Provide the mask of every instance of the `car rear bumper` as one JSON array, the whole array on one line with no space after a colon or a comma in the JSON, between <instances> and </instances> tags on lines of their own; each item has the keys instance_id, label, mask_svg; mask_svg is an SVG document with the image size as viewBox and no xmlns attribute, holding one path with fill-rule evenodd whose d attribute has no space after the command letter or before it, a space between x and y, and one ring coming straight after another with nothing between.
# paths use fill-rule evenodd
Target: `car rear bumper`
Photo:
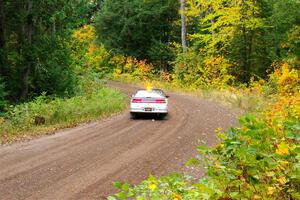
<instances>
[{"instance_id":1,"label":"car rear bumper","mask_svg":"<svg viewBox=\"0 0 300 200\"><path fill-rule=\"evenodd\" d=\"M130 112L133 113L168 113L168 104L157 104L139 103L131 103L130 108Z\"/></svg>"},{"instance_id":2,"label":"car rear bumper","mask_svg":"<svg viewBox=\"0 0 300 200\"><path fill-rule=\"evenodd\" d=\"M150 110L145 109L149 107L131 107L130 110L131 113L168 113L168 107L166 106L162 107L151 107L151 110Z\"/></svg>"},{"instance_id":3,"label":"car rear bumper","mask_svg":"<svg viewBox=\"0 0 300 200\"><path fill-rule=\"evenodd\" d=\"M162 109L154 108L150 111L147 111L143 108L131 108L130 111L132 113L168 113L168 109Z\"/></svg>"}]
</instances>

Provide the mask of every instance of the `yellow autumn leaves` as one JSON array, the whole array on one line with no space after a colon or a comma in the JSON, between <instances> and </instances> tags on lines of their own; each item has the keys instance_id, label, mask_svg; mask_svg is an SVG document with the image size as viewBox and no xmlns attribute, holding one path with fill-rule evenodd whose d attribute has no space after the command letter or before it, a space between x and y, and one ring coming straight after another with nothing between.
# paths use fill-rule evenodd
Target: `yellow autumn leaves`
<instances>
[{"instance_id":1,"label":"yellow autumn leaves","mask_svg":"<svg viewBox=\"0 0 300 200\"><path fill-rule=\"evenodd\" d=\"M293 151L291 150L295 149L295 145L291 145L283 141L284 142L282 142L278 145L276 150L276 154L284 156L289 155L290 151Z\"/></svg>"},{"instance_id":2,"label":"yellow autumn leaves","mask_svg":"<svg viewBox=\"0 0 300 200\"><path fill-rule=\"evenodd\" d=\"M79 42L83 43L83 42L87 43L92 42L94 41L96 37L96 33L94 27L89 25L84 25L83 27L77 30L73 33L73 37L77 39Z\"/></svg>"},{"instance_id":3,"label":"yellow autumn leaves","mask_svg":"<svg viewBox=\"0 0 300 200\"><path fill-rule=\"evenodd\" d=\"M147 188L151 193L155 192L157 189L157 191L161 189L157 180L158 179L156 179L152 176L150 176L150 180L147 185L148 185ZM182 198L181 194L178 193L173 191L172 193L171 191L169 198L167 199L176 200L181 200Z\"/></svg>"},{"instance_id":4,"label":"yellow autumn leaves","mask_svg":"<svg viewBox=\"0 0 300 200\"><path fill-rule=\"evenodd\" d=\"M156 184L152 183L153 184L149 184L148 189L151 191L153 191L158 188Z\"/></svg>"},{"instance_id":5,"label":"yellow autumn leaves","mask_svg":"<svg viewBox=\"0 0 300 200\"><path fill-rule=\"evenodd\" d=\"M272 65L275 69L274 73L270 74L270 79L277 85L277 89L280 94L284 96L288 96L292 93L299 91L300 80L299 77L299 70L293 69L294 64L286 62L276 62Z\"/></svg>"}]
</instances>

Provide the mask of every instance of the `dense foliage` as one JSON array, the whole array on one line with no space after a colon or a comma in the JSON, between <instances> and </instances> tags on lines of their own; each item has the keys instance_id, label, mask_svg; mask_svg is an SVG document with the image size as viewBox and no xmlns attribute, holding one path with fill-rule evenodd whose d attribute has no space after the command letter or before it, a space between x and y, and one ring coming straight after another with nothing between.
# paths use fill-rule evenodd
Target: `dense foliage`
<instances>
[{"instance_id":1,"label":"dense foliage","mask_svg":"<svg viewBox=\"0 0 300 200\"><path fill-rule=\"evenodd\" d=\"M104 57L98 58L100 47L94 53L95 39L91 26L85 26L93 21L94 14L100 7L102 0L79 0L67 2L59 0L53 1L6 1L0 0L0 7L1 14L0 27L0 112L0 144L51 132L58 128L73 126L80 123L101 118L112 113L118 112L125 108L124 96L120 93L113 90L104 88L105 84L100 79L102 69L98 63Z\"/></svg>"},{"instance_id":2,"label":"dense foliage","mask_svg":"<svg viewBox=\"0 0 300 200\"><path fill-rule=\"evenodd\" d=\"M290 63L292 68L299 68L299 42L300 6L297 0L280 1L266 0L262 1L242 0L235 1L221 0L186 0L185 15L187 19L187 29L188 51L183 53L179 42L180 30L179 13L174 12L174 7L179 10L177 3L171 5L168 0L164 3L153 1L120 1L106 0L96 22L99 39L110 52L127 56L132 56L142 60L146 59L148 63L154 64L154 75L158 78L163 77L165 73L172 74L171 78L176 84L188 87L192 85L196 87L225 87L229 85L239 85L243 83L249 84L253 80L268 79L268 74L272 72L279 62L284 61ZM159 29L162 25L166 29ZM171 54L176 56L167 56ZM126 74L126 71L120 72Z\"/></svg>"},{"instance_id":3,"label":"dense foliage","mask_svg":"<svg viewBox=\"0 0 300 200\"><path fill-rule=\"evenodd\" d=\"M84 0L67 2L62 0L48 1L35 1L31 0L19 1L6 1L0 0L0 7L1 14L0 25L0 55L1 59L0 66L0 72L1 78L5 85L7 99L14 102L36 96L44 92L61 96L72 94L76 85L76 76L72 68L71 52L68 45L72 29L79 27L90 21L93 13L100 3L97 1Z\"/></svg>"},{"instance_id":4,"label":"dense foliage","mask_svg":"<svg viewBox=\"0 0 300 200\"><path fill-rule=\"evenodd\" d=\"M180 44L180 6L178 0L158 1L154 0L148 1L83 0L66 2L61 0L51 1L36 1L28 0L20 2L0 0L1 17L0 22L0 73L3 84L1 98L13 102L29 99L39 95L43 92L60 96L69 96L73 94L78 84L78 73L88 65L98 66L93 69L102 75L111 74L119 77L123 75L136 80L141 73L141 78L162 79L171 81L175 84L184 87L208 87L223 88L229 85L249 84L253 80L268 79L268 75L283 62L296 69L300 66L299 56L300 12L298 0L265 0L261 1L243 0L234 1L222 0L186 0L184 14L186 18L186 23L188 50L183 53ZM90 35L90 38L73 39L73 31L78 32L82 31ZM95 20L96 31L88 24ZM98 37L98 43L94 40Z\"/></svg>"},{"instance_id":5,"label":"dense foliage","mask_svg":"<svg viewBox=\"0 0 300 200\"><path fill-rule=\"evenodd\" d=\"M155 64L159 67L165 67L172 58L173 56L169 45L170 41L178 40L178 35L175 34L174 23L173 23L178 17L178 0L168 0L164 1L156 0L147 1L133 0L106 0L97 17L96 26L100 42L102 42L106 48L116 53L135 57L139 59L147 59Z\"/></svg>"},{"instance_id":6,"label":"dense foliage","mask_svg":"<svg viewBox=\"0 0 300 200\"><path fill-rule=\"evenodd\" d=\"M210 75L211 72L220 77L224 76L224 83L228 84L249 83L252 77L256 79L266 79L268 73L272 72L274 62L283 60L295 59L295 54L299 54L297 50L291 46L291 43L299 43L294 36L292 40L290 35L297 35L298 29L300 22L300 6L298 1L291 0L287 1L263 1L241 0L237 1L215 0L198 0L194 1L187 1L187 10L186 14L189 19L189 23L193 24L193 30L190 34L190 49L188 55L189 60L181 59L177 59L175 70L176 79L183 83L186 83L185 71L191 71L199 76L193 78L192 82L198 81L201 84L207 84L206 78L211 80L216 79ZM294 68L299 67L299 61L294 62ZM228 75L234 76L235 82L228 78ZM191 64L190 59L197 60L195 64ZM219 63L215 61L220 59Z\"/></svg>"}]
</instances>

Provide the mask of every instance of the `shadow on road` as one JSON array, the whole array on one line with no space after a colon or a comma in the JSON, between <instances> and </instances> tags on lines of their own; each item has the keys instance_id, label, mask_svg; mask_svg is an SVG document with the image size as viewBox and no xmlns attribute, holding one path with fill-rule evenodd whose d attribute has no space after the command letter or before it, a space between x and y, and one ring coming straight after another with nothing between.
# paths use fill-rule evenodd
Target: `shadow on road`
<instances>
[{"instance_id":1,"label":"shadow on road","mask_svg":"<svg viewBox=\"0 0 300 200\"><path fill-rule=\"evenodd\" d=\"M151 121L155 120L164 121L169 119L169 115L156 114L148 113L144 114L146 113L140 113L142 114L138 114L130 115L130 119L133 120L140 120Z\"/></svg>"}]
</instances>

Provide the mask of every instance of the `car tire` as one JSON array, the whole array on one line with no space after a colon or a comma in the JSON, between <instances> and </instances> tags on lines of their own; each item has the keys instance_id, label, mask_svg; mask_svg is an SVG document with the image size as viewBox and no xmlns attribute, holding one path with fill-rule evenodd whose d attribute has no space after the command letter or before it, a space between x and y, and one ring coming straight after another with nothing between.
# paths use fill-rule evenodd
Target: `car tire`
<instances>
[{"instance_id":1,"label":"car tire","mask_svg":"<svg viewBox=\"0 0 300 200\"><path fill-rule=\"evenodd\" d=\"M137 114L136 113L132 113L131 111L130 115L131 119L136 119L137 118Z\"/></svg>"},{"instance_id":2,"label":"car tire","mask_svg":"<svg viewBox=\"0 0 300 200\"><path fill-rule=\"evenodd\" d=\"M168 113L161 113L160 115L159 113L159 118L162 120L166 118L167 114Z\"/></svg>"}]
</instances>

